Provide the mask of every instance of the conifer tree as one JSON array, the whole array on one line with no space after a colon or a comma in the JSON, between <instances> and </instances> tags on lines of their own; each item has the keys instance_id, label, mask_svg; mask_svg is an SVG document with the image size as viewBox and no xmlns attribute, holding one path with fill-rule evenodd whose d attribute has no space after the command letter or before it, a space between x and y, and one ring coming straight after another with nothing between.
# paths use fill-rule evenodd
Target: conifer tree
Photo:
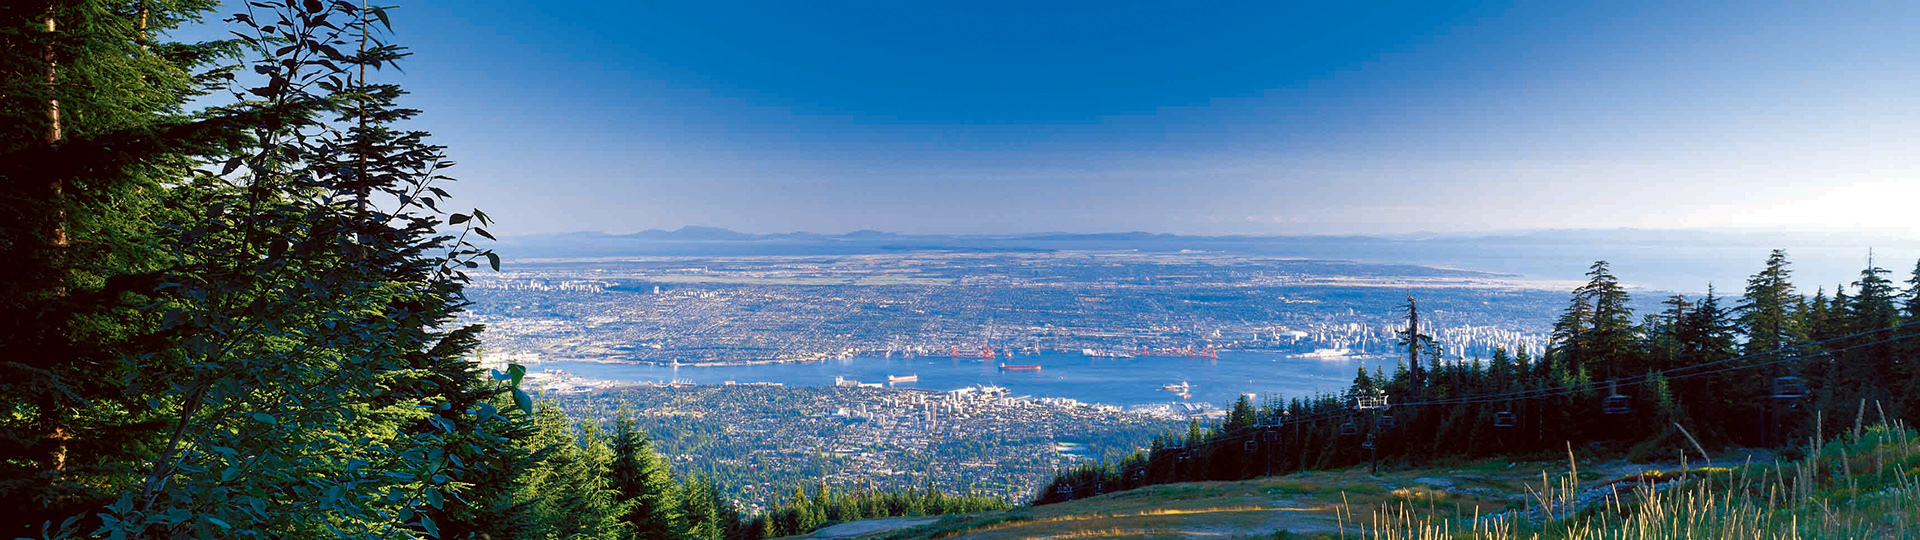
<instances>
[{"instance_id":1,"label":"conifer tree","mask_svg":"<svg viewBox=\"0 0 1920 540\"><path fill-rule=\"evenodd\" d=\"M612 457L609 472L613 488L627 507L622 520L629 528L624 538L643 540L667 540L681 537L686 531L686 521L678 485L674 480L663 458L654 451L646 435L638 430L631 419L623 415L616 421L612 437Z\"/></svg>"},{"instance_id":2,"label":"conifer tree","mask_svg":"<svg viewBox=\"0 0 1920 540\"><path fill-rule=\"evenodd\" d=\"M1913 272L1908 280L1900 317L1901 324L1911 325L1900 333L1905 338L1896 349L1895 374L1898 380L1906 382L1896 393L1904 398L1905 404L1901 413L1903 418L1912 419L1920 418L1920 396L1920 379L1920 261L1917 261Z\"/></svg>"},{"instance_id":3,"label":"conifer tree","mask_svg":"<svg viewBox=\"0 0 1920 540\"><path fill-rule=\"evenodd\" d=\"M722 507L726 504L717 489L706 476L695 476L686 482L682 490L684 494L682 511L687 521L685 539L690 540L722 540L733 520L738 518L737 513L724 512Z\"/></svg>"},{"instance_id":4,"label":"conifer tree","mask_svg":"<svg viewBox=\"0 0 1920 540\"><path fill-rule=\"evenodd\" d=\"M1769 255L1764 269L1748 279L1744 295L1737 308L1740 326L1748 338L1743 346L1745 355L1776 351L1799 341L1799 330L1792 315L1799 309L1800 297L1790 282L1791 273L1785 250L1775 249Z\"/></svg>"},{"instance_id":5,"label":"conifer tree","mask_svg":"<svg viewBox=\"0 0 1920 540\"><path fill-rule=\"evenodd\" d=\"M1258 422L1257 413L1253 405L1247 396L1243 394L1236 401L1228 416L1227 421L1223 426L1224 430L1230 433L1238 432L1251 427Z\"/></svg>"},{"instance_id":6,"label":"conifer tree","mask_svg":"<svg viewBox=\"0 0 1920 540\"><path fill-rule=\"evenodd\" d=\"M1637 355L1638 330L1635 326L1630 305L1630 295L1611 272L1607 261L1595 261L1587 274L1590 282L1575 291L1576 302L1591 306L1591 314L1580 340L1579 353L1605 377L1610 378L1636 373L1644 368Z\"/></svg>"},{"instance_id":7,"label":"conifer tree","mask_svg":"<svg viewBox=\"0 0 1920 540\"><path fill-rule=\"evenodd\" d=\"M343 2L252 3L232 18L239 40L196 46L156 42L154 34L204 13L214 2L162 0L135 3L76 0L6 4L6 24L39 19L45 29L0 28L8 126L0 174L9 187L0 249L25 256L0 292L9 315L32 315L0 336L0 351L33 350L6 368L22 370L25 384L9 385L8 465L27 467L29 482L5 491L36 502L39 517L78 516L61 529L146 538L235 529L280 536L351 535L369 538L436 534L449 495L465 487L465 463L449 453L460 444L494 439L478 405L489 396L466 359L475 332L451 326L470 269L499 259L468 241L489 236L484 213L446 214L435 207L446 200L445 154L422 134L396 128L416 112L396 106L400 88L354 76L353 71L394 65L406 53L371 36L387 15ZM233 90L233 102L189 116L181 109L210 84ZM223 51L243 52L252 71L246 78L219 77L232 69L208 66ZM23 104L45 104L46 120L15 123ZM45 73L43 89L28 92L15 85L24 72ZM16 125L48 133L38 144L24 143ZM531 401L514 389L518 409L529 410ZM355 37L371 46L343 53Z\"/></svg>"},{"instance_id":8,"label":"conifer tree","mask_svg":"<svg viewBox=\"0 0 1920 540\"><path fill-rule=\"evenodd\" d=\"M1855 294L1844 304L1844 333L1853 334L1871 332L1842 344L1858 347L1838 354L1836 360L1841 381L1840 389L1852 395L1856 403L1834 403L1836 407L1856 408L1858 399L1865 399L1869 404L1877 402L1895 410L1904 410L1908 397L1896 395L1888 385L1895 373L1895 356L1900 349L1895 343L1874 343L1894 337L1888 330L1898 325L1899 313L1895 303L1897 293L1892 284L1885 276L1889 271L1874 265L1870 260L1867 268L1862 270L1859 280L1854 283Z\"/></svg>"},{"instance_id":9,"label":"conifer tree","mask_svg":"<svg viewBox=\"0 0 1920 540\"><path fill-rule=\"evenodd\" d=\"M0 538L35 533L50 519L55 527L66 516L91 516L134 477L162 436L152 424L166 417L142 389L129 387L128 353L165 349L168 338L154 335L154 316L139 309L150 302L157 271L170 263L154 242L162 221L179 216L167 203L165 184L188 176L192 156L231 139L231 131L194 123L181 112L186 100L204 93L203 78L219 76L224 43L176 43L155 38L212 8L214 1L154 1L138 11L126 3L95 0L27 0L0 4L0 260L0 370L0 509Z\"/></svg>"},{"instance_id":10,"label":"conifer tree","mask_svg":"<svg viewBox=\"0 0 1920 540\"><path fill-rule=\"evenodd\" d=\"M555 538L573 540L623 540L629 525L621 520L627 508L608 476L614 453L598 430L591 425L580 426L578 437L563 412L547 404L539 404L534 416L538 434L527 443L542 455L529 472L516 499L529 505L536 525L532 538Z\"/></svg>"},{"instance_id":11,"label":"conifer tree","mask_svg":"<svg viewBox=\"0 0 1920 540\"><path fill-rule=\"evenodd\" d=\"M1574 293L1551 329L1547 355L1557 362L1577 366L1588 356L1587 351L1589 329L1593 318L1593 309L1590 298Z\"/></svg>"}]
</instances>

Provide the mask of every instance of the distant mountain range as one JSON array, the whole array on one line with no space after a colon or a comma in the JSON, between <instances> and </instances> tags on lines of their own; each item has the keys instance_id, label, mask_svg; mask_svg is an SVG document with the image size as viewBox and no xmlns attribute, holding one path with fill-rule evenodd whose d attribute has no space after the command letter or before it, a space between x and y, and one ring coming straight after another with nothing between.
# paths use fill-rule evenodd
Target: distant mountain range
<instances>
[{"instance_id":1,"label":"distant mountain range","mask_svg":"<svg viewBox=\"0 0 1920 540\"><path fill-rule=\"evenodd\" d=\"M1758 269L1772 248L1788 249L1796 270L1796 282L1807 288L1854 282L1872 250L1877 265L1894 271L1897 281L1904 281L1920 255L1920 237L1883 232L1855 233L1764 230L1680 230L1634 229L1552 230L1494 233L1431 233L1325 236L1186 235L1148 232L975 234L907 234L869 230L835 234L804 232L758 234L704 226L688 226L673 230L654 229L625 234L588 232L506 237L494 248L509 260L662 256L835 256L932 251L981 252L1130 251L1164 253L1195 251L1234 255L1348 260L1375 263L1399 263L1478 270L1557 280L1581 280L1593 260L1608 260L1622 280L1655 289L1703 292L1710 283L1724 293L1737 292L1747 275Z\"/></svg>"},{"instance_id":2,"label":"distant mountain range","mask_svg":"<svg viewBox=\"0 0 1920 540\"><path fill-rule=\"evenodd\" d=\"M1898 248L1920 247L1920 236L1883 232L1836 232L1724 229L1562 229L1482 233L1415 233L1364 235L1196 235L1134 231L1091 233L1047 232L989 234L913 234L866 230L835 234L800 231L779 233L747 233L719 227L688 225L675 230L649 229L631 233L582 232L517 236L507 241L517 244L611 240L674 242L831 242L958 241L967 243L1000 242L1192 242L1196 243L1341 242L1364 240L1391 242L1520 241L1634 243L1648 244L1722 242L1763 245L1807 244L1850 245L1876 245Z\"/></svg>"}]
</instances>

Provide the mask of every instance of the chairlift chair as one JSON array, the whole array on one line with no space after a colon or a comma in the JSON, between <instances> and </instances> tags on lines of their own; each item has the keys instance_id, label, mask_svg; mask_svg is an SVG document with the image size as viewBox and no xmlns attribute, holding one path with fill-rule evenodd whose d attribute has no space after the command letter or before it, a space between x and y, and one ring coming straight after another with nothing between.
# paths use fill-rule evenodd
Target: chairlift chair
<instances>
[{"instance_id":1,"label":"chairlift chair","mask_svg":"<svg viewBox=\"0 0 1920 540\"><path fill-rule=\"evenodd\" d=\"M1773 393L1772 398L1779 399L1796 399L1805 397L1810 394L1806 383L1802 378L1795 376L1786 376L1775 379L1773 383Z\"/></svg>"},{"instance_id":2,"label":"chairlift chair","mask_svg":"<svg viewBox=\"0 0 1920 540\"><path fill-rule=\"evenodd\" d=\"M1250 439L1245 441L1243 445L1243 450L1246 452L1254 452L1258 450L1258 443L1254 440Z\"/></svg>"},{"instance_id":3,"label":"chairlift chair","mask_svg":"<svg viewBox=\"0 0 1920 540\"><path fill-rule=\"evenodd\" d=\"M1136 468L1132 470L1131 478L1136 482L1144 480L1145 476L1145 470L1142 468Z\"/></svg>"},{"instance_id":4,"label":"chairlift chair","mask_svg":"<svg viewBox=\"0 0 1920 540\"><path fill-rule=\"evenodd\" d=\"M1395 428L1395 420L1393 416L1389 415L1381 415L1377 421L1377 427L1381 429L1391 429Z\"/></svg>"},{"instance_id":5,"label":"chairlift chair","mask_svg":"<svg viewBox=\"0 0 1920 540\"><path fill-rule=\"evenodd\" d=\"M1347 436L1356 435L1358 432L1357 425L1353 422L1349 421L1342 424L1340 428L1340 435Z\"/></svg>"},{"instance_id":6,"label":"chairlift chair","mask_svg":"<svg viewBox=\"0 0 1920 540\"><path fill-rule=\"evenodd\" d=\"M1629 397L1621 394L1612 394L1605 398L1602 409L1604 414L1612 415L1627 414L1632 412L1632 409Z\"/></svg>"},{"instance_id":7,"label":"chairlift chair","mask_svg":"<svg viewBox=\"0 0 1920 540\"><path fill-rule=\"evenodd\" d=\"M1500 411L1495 413L1493 423L1494 427L1513 427L1517 425L1517 418L1515 414L1510 411Z\"/></svg>"},{"instance_id":8,"label":"chairlift chair","mask_svg":"<svg viewBox=\"0 0 1920 540\"><path fill-rule=\"evenodd\" d=\"M1056 489L1056 493L1067 499L1072 499L1075 491L1073 487L1066 485L1061 485Z\"/></svg>"},{"instance_id":9,"label":"chairlift chair","mask_svg":"<svg viewBox=\"0 0 1920 540\"><path fill-rule=\"evenodd\" d=\"M1272 429L1268 429L1263 434L1261 439L1265 442L1277 442L1280 437L1278 430Z\"/></svg>"},{"instance_id":10,"label":"chairlift chair","mask_svg":"<svg viewBox=\"0 0 1920 540\"><path fill-rule=\"evenodd\" d=\"M1604 414L1612 415L1627 414L1632 411L1630 398L1618 392L1618 384L1614 381L1609 381L1609 394L1603 402L1602 410Z\"/></svg>"},{"instance_id":11,"label":"chairlift chair","mask_svg":"<svg viewBox=\"0 0 1920 540\"><path fill-rule=\"evenodd\" d=\"M1177 455L1177 460L1183 462L1188 461L1192 459L1191 452L1186 450L1181 450Z\"/></svg>"},{"instance_id":12,"label":"chairlift chair","mask_svg":"<svg viewBox=\"0 0 1920 540\"><path fill-rule=\"evenodd\" d=\"M1096 495L1104 494L1104 481L1096 481L1093 485L1093 493Z\"/></svg>"},{"instance_id":13,"label":"chairlift chair","mask_svg":"<svg viewBox=\"0 0 1920 540\"><path fill-rule=\"evenodd\" d=\"M1384 391L1377 389L1371 392L1359 394L1354 396L1354 405L1356 409L1364 410L1385 409L1388 407L1388 397Z\"/></svg>"},{"instance_id":14,"label":"chairlift chair","mask_svg":"<svg viewBox=\"0 0 1920 540\"><path fill-rule=\"evenodd\" d=\"M1373 437L1370 435L1367 439L1362 442L1361 447L1364 449L1373 449L1375 445Z\"/></svg>"}]
</instances>

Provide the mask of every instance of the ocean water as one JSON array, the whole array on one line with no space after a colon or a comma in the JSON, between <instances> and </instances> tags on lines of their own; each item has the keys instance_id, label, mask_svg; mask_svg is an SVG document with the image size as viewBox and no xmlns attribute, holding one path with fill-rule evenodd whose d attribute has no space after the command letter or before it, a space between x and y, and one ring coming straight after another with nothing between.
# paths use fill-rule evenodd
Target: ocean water
<instances>
[{"instance_id":1,"label":"ocean water","mask_svg":"<svg viewBox=\"0 0 1920 540\"><path fill-rule=\"evenodd\" d=\"M858 357L803 363L705 367L558 361L528 365L530 370L555 369L592 379L624 381L656 381L683 380L701 384L776 382L792 386L832 386L838 377L871 383L886 383L889 375L918 375L919 380L892 386L942 391L980 385L996 385L1008 388L1014 395L1076 399L1080 401L1130 407L1191 401L1227 407L1243 393L1255 394L1256 404L1271 397L1299 397L1321 392L1340 392L1351 384L1359 367L1392 369L1394 359L1382 357L1335 359L1308 358L1286 353L1226 351L1216 359L1167 357L1101 358L1072 353L1046 353L991 360L959 358L890 358ZM1162 385L1188 382L1191 399L1181 399ZM1005 371L998 368L999 363L1042 366L1040 371Z\"/></svg>"}]
</instances>

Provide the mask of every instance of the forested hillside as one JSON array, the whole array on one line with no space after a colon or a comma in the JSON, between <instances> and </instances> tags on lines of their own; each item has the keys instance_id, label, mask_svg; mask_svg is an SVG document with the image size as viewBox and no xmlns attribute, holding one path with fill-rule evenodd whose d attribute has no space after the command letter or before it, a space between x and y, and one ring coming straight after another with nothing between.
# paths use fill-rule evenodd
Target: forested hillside
<instances>
[{"instance_id":1,"label":"forested hillside","mask_svg":"<svg viewBox=\"0 0 1920 540\"><path fill-rule=\"evenodd\" d=\"M1889 271L1870 264L1855 282L1804 294L1793 284L1787 253L1775 250L1738 296L1668 297L1661 312L1636 316L1628 306L1630 296L1604 261L1595 263L1554 326L1551 345L1540 358L1497 351L1490 359L1442 357L1420 328L1417 304L1410 298L1401 343L1406 352L1394 374L1360 370L1345 394L1298 397L1257 406L1243 397L1223 423L1161 438L1151 448L1115 463L1063 472L1036 494L1035 503L1044 504L1153 484L1199 480L1229 480L1308 469L1327 469L1372 462L1417 466L1439 458L1560 453L1570 442L1585 451L1639 458L1669 457L1681 449L1729 446L1792 448L1841 433L1859 416L1913 420L1920 416L1920 287L1920 265L1901 288L1889 279Z\"/></svg>"}]
</instances>

